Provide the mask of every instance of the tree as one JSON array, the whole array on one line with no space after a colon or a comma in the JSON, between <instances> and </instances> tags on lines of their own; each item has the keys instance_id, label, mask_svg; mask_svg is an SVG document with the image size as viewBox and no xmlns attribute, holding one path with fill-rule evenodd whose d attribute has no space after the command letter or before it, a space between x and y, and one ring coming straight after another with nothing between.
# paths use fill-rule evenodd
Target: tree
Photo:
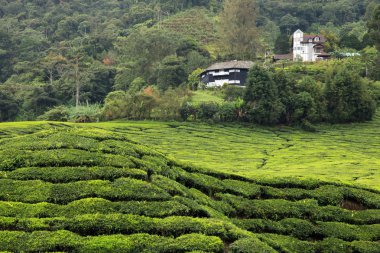
<instances>
[{"instance_id":1,"label":"tree","mask_svg":"<svg viewBox=\"0 0 380 253\"><path fill-rule=\"evenodd\" d=\"M380 3L376 8L373 14L372 18L368 23L369 33L368 31L369 37L374 43L378 51L378 55L375 61L375 69L380 69L380 21ZM376 75L376 77L375 75L376 80L380 80L380 75L377 70Z\"/></svg>"},{"instance_id":2,"label":"tree","mask_svg":"<svg viewBox=\"0 0 380 253\"><path fill-rule=\"evenodd\" d=\"M326 41L324 45L324 51L327 52L333 52L337 50L338 49L339 39L336 34L328 30L324 29L321 32L321 34L325 37Z\"/></svg>"},{"instance_id":3,"label":"tree","mask_svg":"<svg viewBox=\"0 0 380 253\"><path fill-rule=\"evenodd\" d=\"M226 0L224 4L224 8L220 16L220 23L222 46L226 51L229 56L241 59L243 60L255 58L260 48L260 45L258 39L258 30L256 26L257 8L254 0Z\"/></svg>"},{"instance_id":4,"label":"tree","mask_svg":"<svg viewBox=\"0 0 380 253\"><path fill-rule=\"evenodd\" d=\"M192 90L197 90L200 83L200 76L204 69L197 68L197 69L192 72L188 77L188 87Z\"/></svg>"},{"instance_id":5,"label":"tree","mask_svg":"<svg viewBox=\"0 0 380 253\"><path fill-rule=\"evenodd\" d=\"M336 66L332 69L330 69L327 78L325 91L325 95L327 102L327 111L331 122L350 122L370 120L374 115L376 108L376 103L362 79L359 75L353 71L351 71L344 65L342 66Z\"/></svg>"},{"instance_id":6,"label":"tree","mask_svg":"<svg viewBox=\"0 0 380 253\"><path fill-rule=\"evenodd\" d=\"M288 13L280 19L280 29L283 34L291 35L297 28L299 28L299 19L296 17L295 17Z\"/></svg>"},{"instance_id":7,"label":"tree","mask_svg":"<svg viewBox=\"0 0 380 253\"><path fill-rule=\"evenodd\" d=\"M291 46L290 37L286 34L281 33L277 38L275 42L275 49L274 49L276 53L281 54L286 54L290 52Z\"/></svg>"},{"instance_id":8,"label":"tree","mask_svg":"<svg viewBox=\"0 0 380 253\"><path fill-rule=\"evenodd\" d=\"M157 73L158 71L157 78L157 84L160 89L164 91L165 90L170 87L174 87L173 88L177 87L181 84L186 80L186 74L183 65L183 58L172 55L164 58L160 65L158 66Z\"/></svg>"},{"instance_id":9,"label":"tree","mask_svg":"<svg viewBox=\"0 0 380 253\"><path fill-rule=\"evenodd\" d=\"M248 120L261 124L275 124L279 122L281 114L284 110L284 106L281 102L278 96L278 89L271 76L269 72L263 68L256 65L251 68L248 75L247 86L244 98L246 104Z\"/></svg>"},{"instance_id":10,"label":"tree","mask_svg":"<svg viewBox=\"0 0 380 253\"><path fill-rule=\"evenodd\" d=\"M180 111L182 104L186 101L188 96L187 95L186 91L180 87L175 89L170 88L164 92L164 94L160 97L158 107L159 113L159 117L163 119L179 119L180 117Z\"/></svg>"},{"instance_id":11,"label":"tree","mask_svg":"<svg viewBox=\"0 0 380 253\"><path fill-rule=\"evenodd\" d=\"M10 121L15 119L19 111L19 107L16 100L12 97L4 92L0 90L0 122L5 121Z\"/></svg>"},{"instance_id":12,"label":"tree","mask_svg":"<svg viewBox=\"0 0 380 253\"><path fill-rule=\"evenodd\" d=\"M102 115L108 120L124 118L130 116L130 106L132 98L131 95L123 91L113 91L115 92L111 92L106 96Z\"/></svg>"},{"instance_id":13,"label":"tree","mask_svg":"<svg viewBox=\"0 0 380 253\"><path fill-rule=\"evenodd\" d=\"M276 72L273 77L274 81L277 86L278 92L278 96L281 102L284 106L283 114L282 115L280 121L284 123L291 123L292 119L292 117L296 108L295 102L296 90L295 84L295 80L291 79L283 70Z\"/></svg>"},{"instance_id":14,"label":"tree","mask_svg":"<svg viewBox=\"0 0 380 253\"><path fill-rule=\"evenodd\" d=\"M58 76L57 78L62 74L62 70L64 65L67 64L67 59L63 56L59 54L56 54L52 52L49 52L49 54L43 58L42 57L41 64L43 68L47 73L47 77L49 81L50 85L53 85L53 81L55 80L56 76Z\"/></svg>"},{"instance_id":15,"label":"tree","mask_svg":"<svg viewBox=\"0 0 380 253\"><path fill-rule=\"evenodd\" d=\"M372 19L368 22L369 34L370 38L374 41L377 48L380 52L380 3L376 8L373 14Z\"/></svg>"},{"instance_id":16,"label":"tree","mask_svg":"<svg viewBox=\"0 0 380 253\"><path fill-rule=\"evenodd\" d=\"M354 35L353 34L349 34L347 35L346 35L341 38L340 45L342 47L350 48L358 50L361 50L362 48L362 44L358 38Z\"/></svg>"}]
</instances>

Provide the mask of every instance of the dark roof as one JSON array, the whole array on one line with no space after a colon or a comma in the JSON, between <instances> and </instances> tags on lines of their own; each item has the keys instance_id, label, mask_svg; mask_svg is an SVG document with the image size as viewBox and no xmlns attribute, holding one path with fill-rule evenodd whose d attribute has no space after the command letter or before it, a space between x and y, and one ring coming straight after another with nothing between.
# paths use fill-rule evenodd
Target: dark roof
<instances>
[{"instance_id":1,"label":"dark roof","mask_svg":"<svg viewBox=\"0 0 380 253\"><path fill-rule=\"evenodd\" d=\"M323 52L319 54L318 57L322 57L326 58L331 57L331 54L324 52Z\"/></svg>"},{"instance_id":2,"label":"dark roof","mask_svg":"<svg viewBox=\"0 0 380 253\"><path fill-rule=\"evenodd\" d=\"M277 54L273 56L273 59L276 60L282 60L293 59L293 55L291 54Z\"/></svg>"},{"instance_id":3,"label":"dark roof","mask_svg":"<svg viewBox=\"0 0 380 253\"><path fill-rule=\"evenodd\" d=\"M317 43L322 43L326 42L326 41L325 37L321 35L305 34L304 34L302 43L308 43L310 38L311 40L312 38L312 42ZM317 37L319 37L319 41L317 41L313 40Z\"/></svg>"},{"instance_id":4,"label":"dark roof","mask_svg":"<svg viewBox=\"0 0 380 253\"><path fill-rule=\"evenodd\" d=\"M221 62L215 63L213 64L204 71L207 71L217 70L226 69L249 69L255 64L251 61L238 61L234 60L236 61Z\"/></svg>"}]
</instances>

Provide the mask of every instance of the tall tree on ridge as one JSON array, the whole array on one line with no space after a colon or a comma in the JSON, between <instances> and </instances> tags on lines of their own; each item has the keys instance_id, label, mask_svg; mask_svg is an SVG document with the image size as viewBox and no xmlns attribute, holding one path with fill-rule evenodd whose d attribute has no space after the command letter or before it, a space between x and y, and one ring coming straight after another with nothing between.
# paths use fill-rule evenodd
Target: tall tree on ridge
<instances>
[{"instance_id":1,"label":"tall tree on ridge","mask_svg":"<svg viewBox=\"0 0 380 253\"><path fill-rule=\"evenodd\" d=\"M221 20L220 25L222 44L228 55L229 56L245 60L255 58L260 45L258 39L258 30L256 26L257 11L256 0L226 0L224 4L224 8L220 16Z\"/></svg>"}]
</instances>

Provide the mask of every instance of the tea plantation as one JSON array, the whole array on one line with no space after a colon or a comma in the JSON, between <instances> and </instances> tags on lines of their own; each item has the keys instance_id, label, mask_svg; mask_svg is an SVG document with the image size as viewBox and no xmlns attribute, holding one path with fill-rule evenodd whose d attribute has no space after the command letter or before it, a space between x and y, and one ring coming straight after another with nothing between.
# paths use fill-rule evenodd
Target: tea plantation
<instances>
[{"instance_id":1,"label":"tea plantation","mask_svg":"<svg viewBox=\"0 0 380 253\"><path fill-rule=\"evenodd\" d=\"M105 130L105 125L79 127L71 124L31 123L15 124L0 125L0 251L13 252L214 252L380 252L380 192L337 183L330 183L313 179L274 179L234 175L184 164L162 154L159 146L155 149L142 145L128 137L125 127L118 131ZM281 141L275 138L272 142L273 150L283 145Z\"/></svg>"},{"instance_id":2,"label":"tea plantation","mask_svg":"<svg viewBox=\"0 0 380 253\"><path fill-rule=\"evenodd\" d=\"M119 132L140 143L151 147L175 158L193 165L222 172L231 173L250 178L279 176L283 177L312 178L358 185L380 189L380 114L377 115L373 121L363 123L330 125L317 125L318 131L314 133L307 132L294 128L284 126L280 127L245 126L234 124L213 124L139 121L134 122L126 121L89 124L93 127L98 127Z\"/></svg>"}]
</instances>

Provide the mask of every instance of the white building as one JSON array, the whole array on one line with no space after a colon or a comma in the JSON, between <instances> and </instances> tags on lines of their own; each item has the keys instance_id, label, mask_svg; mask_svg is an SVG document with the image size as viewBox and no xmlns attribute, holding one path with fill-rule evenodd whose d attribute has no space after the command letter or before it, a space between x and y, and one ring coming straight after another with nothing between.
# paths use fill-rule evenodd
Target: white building
<instances>
[{"instance_id":1,"label":"white building","mask_svg":"<svg viewBox=\"0 0 380 253\"><path fill-rule=\"evenodd\" d=\"M326 41L324 37L320 35L316 35L304 34L299 28L293 35L293 61L313 62L318 60L322 60L331 56L324 52L324 44Z\"/></svg>"}]
</instances>

